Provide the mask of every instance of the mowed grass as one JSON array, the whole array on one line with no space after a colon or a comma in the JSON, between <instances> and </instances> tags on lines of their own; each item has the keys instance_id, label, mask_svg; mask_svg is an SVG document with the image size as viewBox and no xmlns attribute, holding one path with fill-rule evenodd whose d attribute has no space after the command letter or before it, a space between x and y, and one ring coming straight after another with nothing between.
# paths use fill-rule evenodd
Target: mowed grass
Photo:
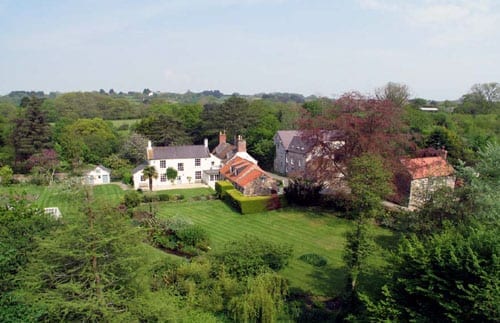
<instances>
[{"instance_id":1,"label":"mowed grass","mask_svg":"<svg viewBox=\"0 0 500 323\"><path fill-rule=\"evenodd\" d=\"M346 273L343 267L342 254L345 242L345 232L353 227L352 222L316 209L290 208L274 211L248 215L242 215L219 200L192 201L192 197L213 194L213 190L206 188L167 190L167 194L183 194L187 200L178 202L155 203L155 209L159 218L178 216L187 217L207 230L210 236L212 253L222 249L226 243L240 239L247 234L278 243L287 243L293 247L293 255L289 264L281 273L290 281L291 288L297 288L314 295L335 296L341 292L346 283ZM41 208L58 206L64 216L79 213L81 204L76 196L62 185L48 187L29 185L15 185L8 187L0 187L0 195L10 195L25 196L33 205ZM369 229L376 243L373 253L368 260L369 272L359 280L360 289L375 290L385 280L381 271L390 248L395 245L396 238L391 231L373 225ZM114 207L119 204L125 193L118 185L110 184L93 187L93 205L97 207ZM327 259L327 265L320 267L315 267L298 259L302 254L315 253ZM170 259L167 255L145 245L145 252L151 252L151 257Z\"/></svg>"},{"instance_id":2,"label":"mowed grass","mask_svg":"<svg viewBox=\"0 0 500 323\"><path fill-rule=\"evenodd\" d=\"M241 215L219 200L210 201L168 204L158 205L158 218L166 218L176 216L186 217L205 228L210 235L213 252L221 250L225 244L231 241L238 240L247 235L255 236L278 243L287 243L293 247L293 255L288 267L283 270L282 274L289 279L292 288L297 288L315 295L334 296L339 294L345 286L346 278L346 273L343 267L342 254L345 242L345 232L353 227L352 221L338 218L330 214L315 210L288 208L276 211L247 215ZM387 249L395 239L390 231L372 225L370 230L378 244L374 247L374 252L369 261L371 270L369 275L365 276L366 279L381 279L380 274L376 272L384 265L387 254ZM315 253L326 258L328 262L326 266L320 267L315 267L298 259L302 254ZM369 289L378 287L377 282L368 282L365 286Z\"/></svg>"}]
</instances>

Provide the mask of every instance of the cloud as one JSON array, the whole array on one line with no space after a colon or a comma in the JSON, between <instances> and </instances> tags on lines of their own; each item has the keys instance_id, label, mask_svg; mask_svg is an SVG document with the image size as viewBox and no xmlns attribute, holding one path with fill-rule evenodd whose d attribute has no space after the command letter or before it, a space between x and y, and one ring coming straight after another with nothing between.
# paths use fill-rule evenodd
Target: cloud
<instances>
[{"instance_id":1,"label":"cloud","mask_svg":"<svg viewBox=\"0 0 500 323\"><path fill-rule=\"evenodd\" d=\"M428 33L428 40L432 45L443 46L480 40L491 37L492 34L496 34L500 20L500 5L497 1L487 0L478 0L474 1L462 0L436 0L410 1L404 2L393 0L358 0L359 6L365 10L377 11L386 14L390 14L397 15L409 25Z\"/></svg>"}]
</instances>

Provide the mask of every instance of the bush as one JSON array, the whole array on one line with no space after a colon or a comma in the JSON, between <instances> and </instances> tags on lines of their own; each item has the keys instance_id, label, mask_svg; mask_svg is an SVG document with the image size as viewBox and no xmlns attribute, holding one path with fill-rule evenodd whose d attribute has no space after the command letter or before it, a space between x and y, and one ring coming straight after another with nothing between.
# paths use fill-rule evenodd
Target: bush
<instances>
[{"instance_id":1,"label":"bush","mask_svg":"<svg viewBox=\"0 0 500 323\"><path fill-rule=\"evenodd\" d=\"M123 200L123 204L128 208L133 208L138 206L141 202L141 194L135 191L129 191L125 193Z\"/></svg>"},{"instance_id":2,"label":"bush","mask_svg":"<svg viewBox=\"0 0 500 323\"><path fill-rule=\"evenodd\" d=\"M225 266L229 273L237 277L254 276L264 271L269 270L278 271L286 266L292 253L292 249L289 245L283 244L279 244L262 240L254 236L244 236L242 240L229 242L221 253L215 255L215 259Z\"/></svg>"},{"instance_id":3,"label":"bush","mask_svg":"<svg viewBox=\"0 0 500 323\"><path fill-rule=\"evenodd\" d=\"M352 210L354 201L352 195L346 192L339 191L328 195L325 195L322 200L322 207L330 208L336 211L343 212L348 212Z\"/></svg>"},{"instance_id":4,"label":"bush","mask_svg":"<svg viewBox=\"0 0 500 323\"><path fill-rule=\"evenodd\" d=\"M207 250L208 245L209 241L208 233L200 226L196 225L192 225L183 228L177 231L176 234L180 241L181 241L186 245L200 248L203 250Z\"/></svg>"},{"instance_id":5,"label":"bush","mask_svg":"<svg viewBox=\"0 0 500 323\"><path fill-rule=\"evenodd\" d=\"M166 193L158 193L157 196L158 200L161 201L168 201L170 200L170 196Z\"/></svg>"},{"instance_id":6,"label":"bush","mask_svg":"<svg viewBox=\"0 0 500 323\"><path fill-rule=\"evenodd\" d=\"M310 253L308 254L304 254L299 257L299 261L300 260L304 262L307 263L316 267L321 267L327 264L327 262L326 258L314 253Z\"/></svg>"}]
</instances>

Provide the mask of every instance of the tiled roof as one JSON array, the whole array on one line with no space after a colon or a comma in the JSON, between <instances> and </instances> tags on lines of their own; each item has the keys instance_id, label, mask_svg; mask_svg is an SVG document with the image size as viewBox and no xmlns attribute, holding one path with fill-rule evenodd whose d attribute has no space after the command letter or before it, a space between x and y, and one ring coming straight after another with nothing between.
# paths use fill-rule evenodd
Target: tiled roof
<instances>
[{"instance_id":1,"label":"tiled roof","mask_svg":"<svg viewBox=\"0 0 500 323\"><path fill-rule=\"evenodd\" d=\"M176 146L156 147L152 147L153 152L151 160L152 159L156 160L161 159L174 159L197 158L206 158L210 157L210 153L207 147L203 145L186 145L184 146Z\"/></svg>"},{"instance_id":2,"label":"tiled roof","mask_svg":"<svg viewBox=\"0 0 500 323\"><path fill-rule=\"evenodd\" d=\"M436 157L428 157L408 159L402 159L401 161L410 174L413 179L419 179L431 177L438 177L449 176L454 173L453 167L447 163L447 162L441 155Z\"/></svg>"},{"instance_id":3,"label":"tiled roof","mask_svg":"<svg viewBox=\"0 0 500 323\"><path fill-rule=\"evenodd\" d=\"M227 163L221 168L220 173L228 180L242 187L244 187L258 178L262 176L268 177L268 175L257 165L243 158L236 156Z\"/></svg>"}]
</instances>

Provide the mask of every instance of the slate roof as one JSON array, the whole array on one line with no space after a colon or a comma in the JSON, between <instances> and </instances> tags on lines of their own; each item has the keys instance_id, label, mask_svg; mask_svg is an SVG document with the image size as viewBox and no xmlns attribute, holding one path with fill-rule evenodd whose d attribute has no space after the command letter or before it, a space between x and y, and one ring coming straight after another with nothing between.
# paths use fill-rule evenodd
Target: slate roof
<instances>
[{"instance_id":1,"label":"slate roof","mask_svg":"<svg viewBox=\"0 0 500 323\"><path fill-rule=\"evenodd\" d=\"M143 163L133 169L132 172L134 174L142 170L147 166L149 165L145 163Z\"/></svg>"},{"instance_id":2,"label":"slate roof","mask_svg":"<svg viewBox=\"0 0 500 323\"><path fill-rule=\"evenodd\" d=\"M318 133L312 134L313 136L322 137L320 138L311 138L309 141L306 133L299 131L286 131L289 132L285 136L288 141L291 138L287 137L293 132L297 132L291 139L287 147L285 146L286 149L291 152L302 153L306 153L310 151L315 145L317 140L320 140L324 142L330 142L342 139L341 138L341 132L336 130L323 130ZM285 143L285 141L282 142Z\"/></svg>"},{"instance_id":3,"label":"slate roof","mask_svg":"<svg viewBox=\"0 0 500 323\"><path fill-rule=\"evenodd\" d=\"M286 150L289 146L291 142L295 136L300 136L300 131L296 130L279 130L278 132L277 130L277 135L281 141Z\"/></svg>"},{"instance_id":4,"label":"slate roof","mask_svg":"<svg viewBox=\"0 0 500 323\"><path fill-rule=\"evenodd\" d=\"M454 170L452 166L448 164L446 160L441 156L434 157L429 157L406 159L400 160L410 174L413 180L431 177L440 177L449 176L453 174Z\"/></svg>"},{"instance_id":5,"label":"slate roof","mask_svg":"<svg viewBox=\"0 0 500 323\"><path fill-rule=\"evenodd\" d=\"M235 153L237 149L235 145L230 144L226 142L227 143L220 143L213 149L212 153L217 157L222 160L226 160L232 157Z\"/></svg>"},{"instance_id":6,"label":"slate roof","mask_svg":"<svg viewBox=\"0 0 500 323\"><path fill-rule=\"evenodd\" d=\"M186 145L184 146L176 146L156 147L152 147L152 154L151 159L155 160L164 159L176 159L199 158L206 158L210 157L210 153L207 147L203 145Z\"/></svg>"}]
</instances>

